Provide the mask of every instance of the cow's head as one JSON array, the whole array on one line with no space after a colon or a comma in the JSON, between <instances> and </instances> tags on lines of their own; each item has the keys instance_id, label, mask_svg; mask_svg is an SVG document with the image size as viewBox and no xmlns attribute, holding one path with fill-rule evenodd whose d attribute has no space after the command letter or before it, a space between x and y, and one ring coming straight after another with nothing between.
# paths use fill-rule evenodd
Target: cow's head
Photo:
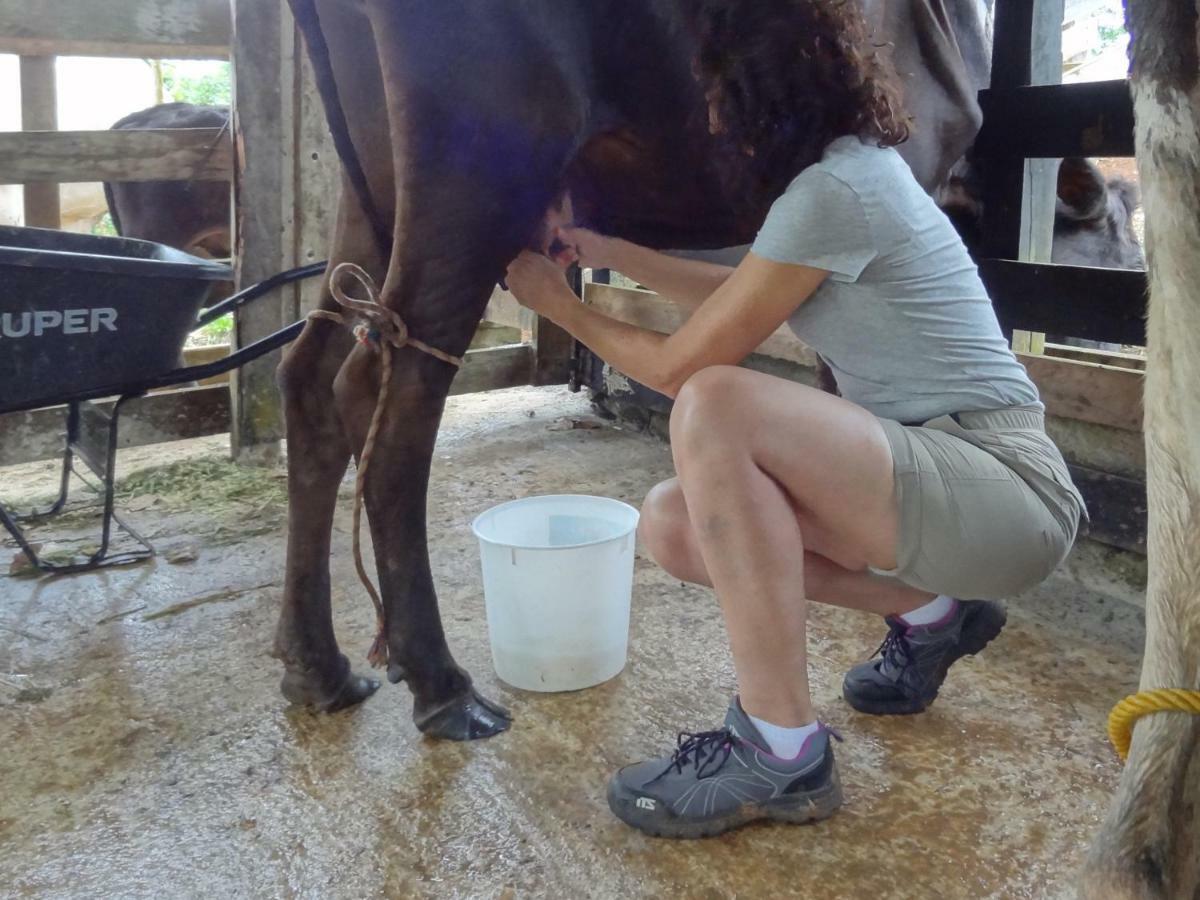
<instances>
[{"instance_id":1,"label":"cow's head","mask_svg":"<svg viewBox=\"0 0 1200 900\"><path fill-rule=\"evenodd\" d=\"M1059 264L1130 269L1144 268L1142 249L1133 228L1133 218L1140 202L1137 186L1122 178L1107 178L1094 163L1081 156L1062 159L1058 175L1052 261ZM951 220L973 255L979 250L983 235L982 177L979 165L963 160L955 166L946 182L935 194L938 204Z\"/></svg>"},{"instance_id":2,"label":"cow's head","mask_svg":"<svg viewBox=\"0 0 1200 900\"><path fill-rule=\"evenodd\" d=\"M1144 269L1144 259L1141 247L1133 227L1133 217L1141 201L1137 186L1121 177L1107 178L1095 164L1081 156L1062 159L1058 176L1055 231L1052 259L1054 263L1127 269Z\"/></svg>"}]
</instances>

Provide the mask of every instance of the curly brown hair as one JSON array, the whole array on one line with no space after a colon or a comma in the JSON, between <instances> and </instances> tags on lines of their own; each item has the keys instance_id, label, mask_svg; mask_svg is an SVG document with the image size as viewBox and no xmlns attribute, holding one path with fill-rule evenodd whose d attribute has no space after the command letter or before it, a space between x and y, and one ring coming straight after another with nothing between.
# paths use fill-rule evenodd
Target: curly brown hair
<instances>
[{"instance_id":1,"label":"curly brown hair","mask_svg":"<svg viewBox=\"0 0 1200 900\"><path fill-rule=\"evenodd\" d=\"M858 135L887 147L907 141L909 130L895 78L868 41L865 21L855 0L695 0L690 5L690 25L698 45L694 69L719 125L718 137L728 152L722 166L729 187L748 200L776 195L797 172L818 161L831 140L844 135Z\"/></svg>"}]
</instances>

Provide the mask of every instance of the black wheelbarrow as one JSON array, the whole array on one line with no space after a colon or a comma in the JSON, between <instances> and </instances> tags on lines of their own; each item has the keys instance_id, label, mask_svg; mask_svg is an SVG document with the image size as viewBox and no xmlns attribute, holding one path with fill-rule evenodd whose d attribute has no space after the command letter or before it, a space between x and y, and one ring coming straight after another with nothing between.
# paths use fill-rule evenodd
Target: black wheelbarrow
<instances>
[{"instance_id":1,"label":"black wheelbarrow","mask_svg":"<svg viewBox=\"0 0 1200 900\"><path fill-rule=\"evenodd\" d=\"M149 242L28 228L0 227L0 414L65 404L67 420L59 494L52 506L19 517L0 501L0 520L32 564L43 572L68 573L152 557L154 547L114 511L114 481L119 419L124 404L154 389L178 385L225 373L286 344L299 334L305 322L296 322L215 362L180 368L181 351L190 332L287 283L324 273L324 261L287 271L245 289L200 313L215 283L233 279L230 267ZM58 566L39 557L20 524L44 520L60 512L65 505L78 459L100 480L104 506L100 547L84 562ZM114 522L137 543L137 549L109 554L110 535ZM116 397L110 412L92 401Z\"/></svg>"}]
</instances>

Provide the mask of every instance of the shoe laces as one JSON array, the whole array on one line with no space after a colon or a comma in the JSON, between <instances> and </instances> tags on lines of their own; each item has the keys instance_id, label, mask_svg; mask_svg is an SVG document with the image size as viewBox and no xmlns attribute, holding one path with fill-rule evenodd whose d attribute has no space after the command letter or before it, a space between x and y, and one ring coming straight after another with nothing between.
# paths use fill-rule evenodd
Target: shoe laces
<instances>
[{"instance_id":1,"label":"shoe laces","mask_svg":"<svg viewBox=\"0 0 1200 900\"><path fill-rule=\"evenodd\" d=\"M889 622L889 632L871 657L880 656L882 660L882 667L891 670L903 671L913 660L912 653L907 637L907 625L899 621Z\"/></svg>"},{"instance_id":2,"label":"shoe laces","mask_svg":"<svg viewBox=\"0 0 1200 900\"><path fill-rule=\"evenodd\" d=\"M731 754L734 743L737 739L730 729L724 728L718 730L698 733L680 732L677 737L677 747L668 766L662 774L666 774L673 769L680 775L689 764L693 767L697 778L701 779L713 776L723 767Z\"/></svg>"}]
</instances>

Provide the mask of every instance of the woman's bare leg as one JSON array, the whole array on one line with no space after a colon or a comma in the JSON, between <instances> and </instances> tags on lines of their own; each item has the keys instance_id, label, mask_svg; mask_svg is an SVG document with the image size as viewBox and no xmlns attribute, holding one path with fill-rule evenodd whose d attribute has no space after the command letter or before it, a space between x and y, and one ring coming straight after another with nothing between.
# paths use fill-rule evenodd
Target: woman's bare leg
<instances>
[{"instance_id":1,"label":"woman's bare leg","mask_svg":"<svg viewBox=\"0 0 1200 900\"><path fill-rule=\"evenodd\" d=\"M784 380L733 367L713 367L696 374L679 393L671 421L672 452L704 568L722 606L736 666L743 707L749 714L788 728L815 720L807 687L805 545L797 512L825 536L831 556L843 567L893 569L898 525L890 447L878 419L848 401Z\"/></svg>"},{"instance_id":2,"label":"woman's bare leg","mask_svg":"<svg viewBox=\"0 0 1200 900\"><path fill-rule=\"evenodd\" d=\"M864 567L853 571L823 555L824 543L818 530L800 518L800 529L804 546L804 589L808 600L885 616L904 615L933 599L934 594L904 584L895 579L874 575ZM668 573L682 581L712 587L712 582L705 567L698 540L678 478L673 478L654 486L642 505L639 536L653 559Z\"/></svg>"}]
</instances>

